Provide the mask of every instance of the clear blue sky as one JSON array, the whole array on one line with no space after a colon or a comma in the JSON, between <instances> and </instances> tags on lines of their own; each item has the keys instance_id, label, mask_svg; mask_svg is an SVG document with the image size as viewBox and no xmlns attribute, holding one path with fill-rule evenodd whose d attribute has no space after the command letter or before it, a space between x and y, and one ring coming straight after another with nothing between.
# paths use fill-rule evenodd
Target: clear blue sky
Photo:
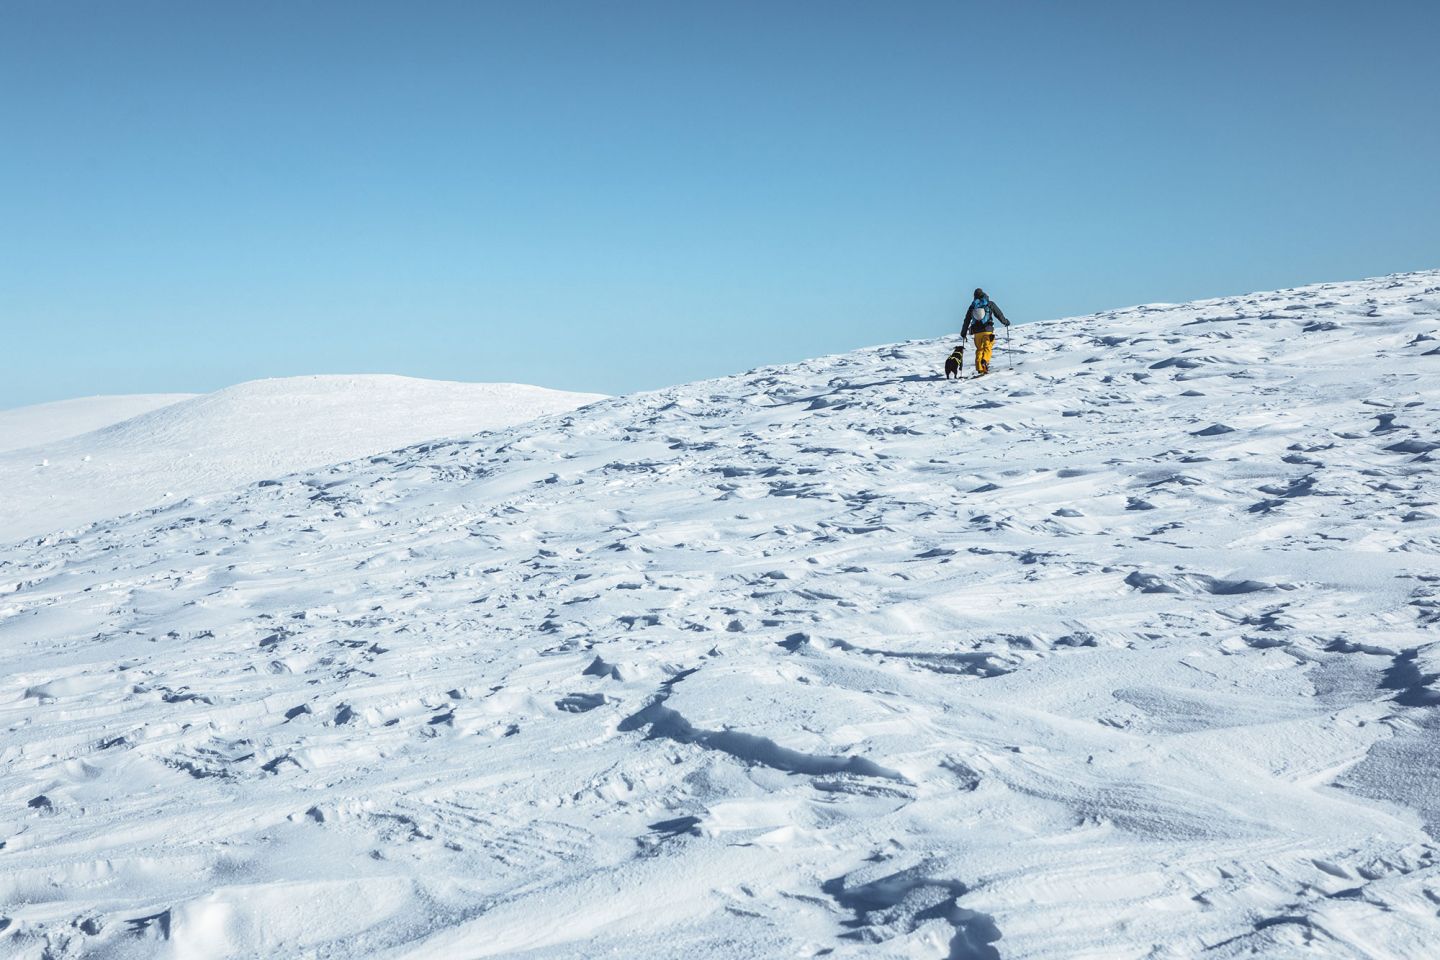
<instances>
[{"instance_id":1,"label":"clear blue sky","mask_svg":"<svg viewBox=\"0 0 1440 960\"><path fill-rule=\"evenodd\" d=\"M955 329L971 288L981 284L1018 320L1440 266L1440 3L1426 2L624 2L404 2L0 0L0 408L94 393L204 391L260 376L372 371L622 392Z\"/></svg>"}]
</instances>

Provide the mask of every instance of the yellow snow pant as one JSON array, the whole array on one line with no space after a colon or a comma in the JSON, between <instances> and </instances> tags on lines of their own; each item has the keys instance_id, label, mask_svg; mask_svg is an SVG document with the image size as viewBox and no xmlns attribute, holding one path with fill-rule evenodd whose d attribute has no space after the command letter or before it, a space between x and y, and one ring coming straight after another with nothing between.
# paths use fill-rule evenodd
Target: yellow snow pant
<instances>
[{"instance_id":1,"label":"yellow snow pant","mask_svg":"<svg viewBox=\"0 0 1440 960\"><path fill-rule=\"evenodd\" d=\"M987 373L992 355L995 338L993 331L976 331L974 335L975 347L975 369L979 374Z\"/></svg>"}]
</instances>

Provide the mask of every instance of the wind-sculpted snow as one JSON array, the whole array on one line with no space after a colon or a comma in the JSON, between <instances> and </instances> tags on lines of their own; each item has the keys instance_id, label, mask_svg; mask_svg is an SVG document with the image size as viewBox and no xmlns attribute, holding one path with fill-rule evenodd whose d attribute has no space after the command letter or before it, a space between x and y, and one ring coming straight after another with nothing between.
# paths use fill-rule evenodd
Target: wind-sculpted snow
<instances>
[{"instance_id":1,"label":"wind-sculpted snow","mask_svg":"<svg viewBox=\"0 0 1440 960\"><path fill-rule=\"evenodd\" d=\"M429 443L10 547L0 554L0 801L0 954L21 957L832 957L1035 958L1428 957L1440 936L1440 635L1440 528L1436 474L1440 274L1426 273L1029 325L1014 330L1014 371L956 384L938 378L949 341L905 343L613 400L475 439Z\"/></svg>"}]
</instances>

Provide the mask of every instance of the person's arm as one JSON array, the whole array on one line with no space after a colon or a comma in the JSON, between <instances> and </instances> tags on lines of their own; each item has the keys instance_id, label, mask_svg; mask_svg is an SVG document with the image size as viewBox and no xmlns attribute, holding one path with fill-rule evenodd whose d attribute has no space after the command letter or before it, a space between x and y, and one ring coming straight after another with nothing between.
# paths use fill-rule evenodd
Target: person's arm
<instances>
[{"instance_id":1,"label":"person's arm","mask_svg":"<svg viewBox=\"0 0 1440 960\"><path fill-rule=\"evenodd\" d=\"M967 306L964 320L961 331L961 337L964 338L969 336L971 321L971 312L969 307Z\"/></svg>"},{"instance_id":2,"label":"person's arm","mask_svg":"<svg viewBox=\"0 0 1440 960\"><path fill-rule=\"evenodd\" d=\"M998 305L992 299L991 304L991 308L993 313L1004 325L1008 327L1010 323Z\"/></svg>"}]
</instances>

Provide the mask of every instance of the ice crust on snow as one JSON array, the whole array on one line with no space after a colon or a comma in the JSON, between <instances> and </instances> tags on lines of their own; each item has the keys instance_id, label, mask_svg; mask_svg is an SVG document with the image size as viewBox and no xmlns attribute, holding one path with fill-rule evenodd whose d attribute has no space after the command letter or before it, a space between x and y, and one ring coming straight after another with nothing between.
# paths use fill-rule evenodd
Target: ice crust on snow
<instances>
[{"instance_id":1,"label":"ice crust on snow","mask_svg":"<svg viewBox=\"0 0 1440 960\"><path fill-rule=\"evenodd\" d=\"M1440 271L1174 305L1152 305L1014 329L1014 371L948 384L939 371L952 339L904 343L606 401L477 437L426 442L0 548L0 953L9 956L741 957L1156 958L1430 958L1440 937L1440 526L1436 476Z\"/></svg>"}]
</instances>

